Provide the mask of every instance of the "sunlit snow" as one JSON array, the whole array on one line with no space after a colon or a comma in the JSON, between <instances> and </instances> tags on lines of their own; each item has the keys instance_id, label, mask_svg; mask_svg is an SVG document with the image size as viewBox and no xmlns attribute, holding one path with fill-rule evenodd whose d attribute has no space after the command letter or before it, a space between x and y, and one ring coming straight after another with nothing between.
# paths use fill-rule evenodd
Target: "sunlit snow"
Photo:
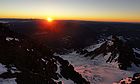
<instances>
[{"instance_id":1,"label":"sunlit snow","mask_svg":"<svg viewBox=\"0 0 140 84\"><path fill-rule=\"evenodd\" d=\"M109 53L105 56L100 55L96 57L92 60L91 61L90 57L84 57L84 55L79 55L78 53L74 52L70 53L66 55L64 55L54 54L61 57L66 60L67 60L73 65L75 70L78 72L92 84L114 84L112 83L117 82L123 78L130 77L132 77L134 73L139 72L140 72L140 68L137 68L137 67L133 65L132 68L128 69L127 71L123 70L121 70L118 68L118 64L115 62L110 63L106 63L106 61L110 55L110 53ZM99 47L102 43L100 44L94 45L89 47L89 49L87 48L85 48L89 51L95 50L94 49Z\"/></svg>"}]
</instances>

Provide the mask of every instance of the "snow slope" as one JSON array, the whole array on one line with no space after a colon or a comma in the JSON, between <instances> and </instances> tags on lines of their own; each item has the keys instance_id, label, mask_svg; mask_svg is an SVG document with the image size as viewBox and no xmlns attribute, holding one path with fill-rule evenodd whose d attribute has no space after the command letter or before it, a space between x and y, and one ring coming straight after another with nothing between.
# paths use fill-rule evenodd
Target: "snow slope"
<instances>
[{"instance_id":1,"label":"snow slope","mask_svg":"<svg viewBox=\"0 0 140 84\"><path fill-rule=\"evenodd\" d=\"M120 70L118 67L117 63L115 62L110 63L106 63L106 61L110 55L110 53L109 53L105 56L100 55L96 57L92 60L89 58L83 56L85 55L79 55L78 53L74 52L64 55L54 54L57 56L59 56L66 60L68 60L74 67L77 72L78 72L92 84L113 84L113 83L118 81L122 79L123 78L130 77L130 76L132 77L134 73L139 72L140 72L140 68L137 68L135 65L131 68L126 71L124 70ZM85 48L90 51L91 51L100 46L103 43L95 45L94 46L96 47L90 46L89 49Z\"/></svg>"},{"instance_id":2,"label":"snow slope","mask_svg":"<svg viewBox=\"0 0 140 84\"><path fill-rule=\"evenodd\" d=\"M0 79L0 84L17 84L15 80L17 78L11 78L7 79ZM7 72L7 67L6 69L5 65L2 65L0 62L0 74Z\"/></svg>"}]
</instances>

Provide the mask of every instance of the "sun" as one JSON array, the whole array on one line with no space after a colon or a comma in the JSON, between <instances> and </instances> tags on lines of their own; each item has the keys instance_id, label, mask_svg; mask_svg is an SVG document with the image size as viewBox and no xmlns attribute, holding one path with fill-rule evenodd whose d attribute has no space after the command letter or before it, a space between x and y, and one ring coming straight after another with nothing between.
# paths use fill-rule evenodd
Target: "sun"
<instances>
[{"instance_id":1,"label":"sun","mask_svg":"<svg viewBox=\"0 0 140 84\"><path fill-rule=\"evenodd\" d=\"M48 17L47 20L48 22L52 22L54 20L50 17Z\"/></svg>"}]
</instances>

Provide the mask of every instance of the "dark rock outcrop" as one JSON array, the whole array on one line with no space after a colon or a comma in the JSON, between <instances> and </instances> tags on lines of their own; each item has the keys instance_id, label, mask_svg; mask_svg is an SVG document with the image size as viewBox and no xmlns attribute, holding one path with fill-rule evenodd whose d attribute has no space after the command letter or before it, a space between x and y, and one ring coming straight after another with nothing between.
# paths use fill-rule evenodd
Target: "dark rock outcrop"
<instances>
[{"instance_id":1,"label":"dark rock outcrop","mask_svg":"<svg viewBox=\"0 0 140 84\"><path fill-rule=\"evenodd\" d=\"M117 83L114 84L140 84L140 73L136 73L132 76L134 77L130 77L123 79L122 79Z\"/></svg>"},{"instance_id":2,"label":"dark rock outcrop","mask_svg":"<svg viewBox=\"0 0 140 84\"><path fill-rule=\"evenodd\" d=\"M118 64L119 68L125 70L129 67L131 67L132 62L133 63L137 66L139 66L140 63L138 62L140 61L139 58L136 58L136 55L132 48L126 43L128 42L125 42L121 39L118 37L114 35L113 34L112 38L104 42L100 47L95 49L95 50L90 52L85 55L85 57L90 56L91 56L92 59L95 59L93 58L99 55L99 54L103 54L104 57L107 53L109 53L110 51L111 55L110 56L106 62L112 62L114 60L118 62Z\"/></svg>"},{"instance_id":3,"label":"dark rock outcrop","mask_svg":"<svg viewBox=\"0 0 140 84\"><path fill-rule=\"evenodd\" d=\"M7 72L0 74L0 78L5 78L3 79L12 78L16 78L16 80L17 84L62 84L63 80L62 82L61 78L69 79L73 81L74 83L79 84L89 84L89 82L83 78L82 77L80 74L75 71L73 66L66 60L64 60L61 58L53 55L53 49L46 47L41 46L34 42L29 38L20 34L14 32L10 30L7 24L1 24L0 22L0 63L6 65L7 71ZM13 66L17 68L15 69L19 72L12 72L13 68L12 68ZM59 71L61 72L58 72Z\"/></svg>"}]
</instances>

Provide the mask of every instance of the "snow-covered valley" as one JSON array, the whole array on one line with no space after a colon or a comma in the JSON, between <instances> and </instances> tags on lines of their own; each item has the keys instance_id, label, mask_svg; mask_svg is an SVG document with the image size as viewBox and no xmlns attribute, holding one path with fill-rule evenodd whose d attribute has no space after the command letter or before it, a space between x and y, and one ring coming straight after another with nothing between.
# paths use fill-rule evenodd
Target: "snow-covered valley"
<instances>
[{"instance_id":1,"label":"snow-covered valley","mask_svg":"<svg viewBox=\"0 0 140 84\"><path fill-rule=\"evenodd\" d=\"M130 68L127 70L120 70L118 67L118 66L117 62L107 63L106 62L106 61L109 57L111 53L106 54L108 55L102 56L102 54L98 56L91 60L91 58L89 57L84 57L84 55L80 55L80 54L75 52L74 50L73 52L68 54L62 55L56 54L54 55L59 56L65 60L67 60L73 65L75 70L79 73L92 84L114 84L112 83L117 82L123 78L130 77L132 77L134 73L140 73L140 68L139 68L134 65ZM100 46L102 43L100 44L96 44L98 45L91 46L88 48L87 49L88 51L92 51L96 48Z\"/></svg>"}]
</instances>

